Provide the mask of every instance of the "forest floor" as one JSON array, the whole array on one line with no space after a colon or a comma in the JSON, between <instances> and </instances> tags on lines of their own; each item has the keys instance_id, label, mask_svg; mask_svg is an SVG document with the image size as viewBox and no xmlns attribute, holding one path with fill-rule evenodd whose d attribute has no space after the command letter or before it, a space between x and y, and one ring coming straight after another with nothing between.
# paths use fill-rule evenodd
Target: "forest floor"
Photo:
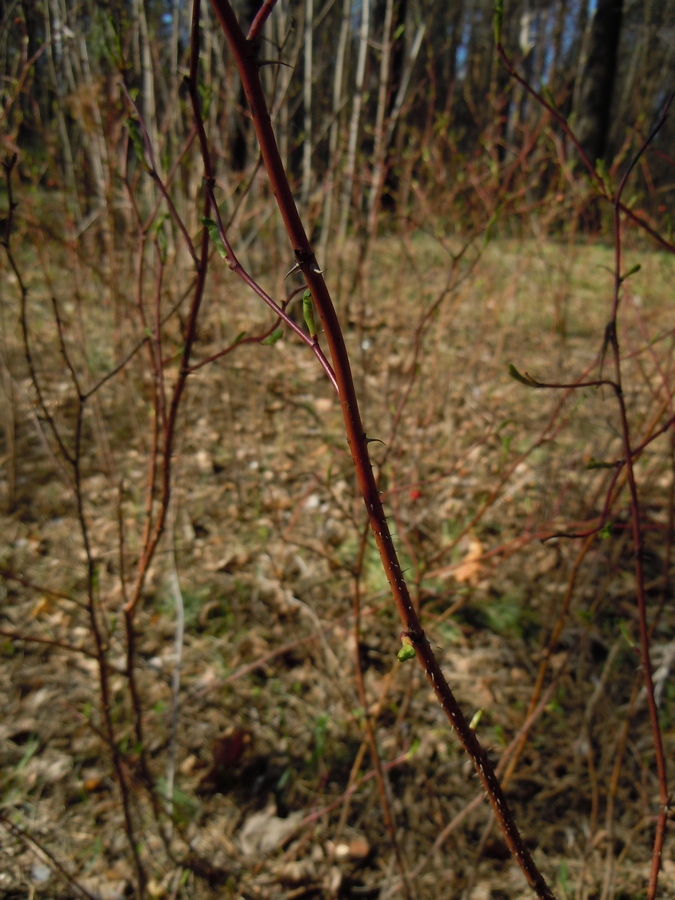
<instances>
[{"instance_id":1,"label":"forest floor","mask_svg":"<svg viewBox=\"0 0 675 900\"><path fill-rule=\"evenodd\" d=\"M137 754L126 679L120 565L132 573L144 520L149 425L147 383L140 354L99 392L86 420L82 488L106 636L116 740L125 755L140 856L152 897L313 897L524 898L532 895L493 821L477 780L416 662L399 663L400 627L372 541L366 541L360 578L354 576L365 524L335 397L310 352L289 335L273 346L245 345L191 376L175 454L176 485L170 525L154 562L136 622L136 666L147 754L159 797L155 811L133 769ZM658 795L652 739L641 688L635 582L625 486L600 536L541 540L555 532L583 532L596 523L622 453L615 396L609 389L533 390L509 376L509 363L540 380L565 383L596 375L612 294L612 247L588 242L498 241L470 251L455 267L438 243L420 234L403 241L382 239L371 255L364 280L351 292L345 270L340 303L368 435L386 506L423 624L467 718L483 710L476 732L496 764L516 760L505 790L536 861L559 898L639 898L647 885ZM83 593L86 575L80 527L68 467L55 455L23 363L11 280L4 271L5 361L14 377L12 403L4 392L3 500L14 477L13 508L2 512L0 627L0 896L129 896L136 880L119 795L101 728L99 675ZM666 388L673 383L672 257L634 247L625 262L643 266L625 285L619 338L624 357L624 389L635 446L671 414ZM642 505L650 617L661 608L653 639L666 759L675 754L675 684L671 678L675 617L669 590L673 471L668 434L651 443L636 463ZM35 358L49 407L67 432L73 398L49 313L50 293L62 299L74 346L79 340L92 373L113 366L125 338L112 309L70 286L65 268L46 288L37 265L28 273ZM268 321L251 296L221 273L211 281L194 354L201 359ZM374 726L407 889L387 832L364 724L366 712ZM172 742L178 586L184 610L176 734ZM675 847L667 836L659 897L675 897ZM368 709L364 710L357 690L356 663L362 670ZM354 600L358 583L360 642L354 636ZM171 829L167 827L167 784L172 782ZM525 744L513 753L532 706Z\"/></svg>"}]
</instances>

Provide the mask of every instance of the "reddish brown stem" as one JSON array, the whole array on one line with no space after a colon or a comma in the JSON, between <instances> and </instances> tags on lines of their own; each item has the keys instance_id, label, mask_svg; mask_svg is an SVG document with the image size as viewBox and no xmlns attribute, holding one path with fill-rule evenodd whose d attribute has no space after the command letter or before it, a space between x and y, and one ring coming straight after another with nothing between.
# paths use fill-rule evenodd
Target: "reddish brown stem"
<instances>
[{"instance_id":1,"label":"reddish brown stem","mask_svg":"<svg viewBox=\"0 0 675 900\"><path fill-rule=\"evenodd\" d=\"M28 292L20 273L8 241L4 245L7 257L17 277L20 293L20 319L26 359L41 410L49 424L53 436L63 457L68 463L76 505L76 513L86 561L86 607L95 648L94 656L97 661L100 693L100 709L104 727L103 732L111 753L113 767L121 795L126 835L129 842L137 876L138 896L142 896L146 878L139 851L131 807L131 796L121 754L117 745L111 712L108 649L99 619L98 574L89 534L82 481L81 460L83 420L86 400L66 346L57 302L53 301L53 308L61 350L75 394L75 431L72 443L72 450L68 448L53 419L41 390L33 362L26 315ZM10 209L14 208L11 175L16 158L3 164L7 175L8 197Z\"/></svg>"},{"instance_id":2,"label":"reddish brown stem","mask_svg":"<svg viewBox=\"0 0 675 900\"><path fill-rule=\"evenodd\" d=\"M659 121L626 170L616 193L614 201L615 263L612 315L607 331L614 360L616 388L627 477L629 488L632 532L635 551L635 568L638 616L640 637L640 651L647 702L654 746L655 758L659 789L659 809L652 853L652 862L646 900L653 900L656 896L669 804L667 773L660 722L654 690L650 652L650 636L647 618L647 604L643 563L643 553L644 549L639 500L633 462L630 431L622 388L620 355L617 328L617 320L622 282L621 207L620 199L630 173L665 120L666 113L675 95L671 95Z\"/></svg>"},{"instance_id":3,"label":"reddish brown stem","mask_svg":"<svg viewBox=\"0 0 675 900\"><path fill-rule=\"evenodd\" d=\"M647 619L647 605L643 564L643 536L640 518L640 507L634 468L634 458L643 447L633 450L623 390L617 323L622 284L625 278L622 272L621 213L629 217L667 249L675 253L675 246L664 239L623 204L621 198L631 172L664 124L675 93L670 95L655 125L627 167L613 197L597 170L583 150L564 116L520 75L508 58L502 46L498 43L497 50L509 73L533 98L555 118L573 143L583 163L603 196L613 204L615 262L614 267L614 288L610 320L606 326L601 358L601 368L606 349L610 349L614 364L614 381L599 380L586 385L610 384L617 399L626 473L630 497L631 523L635 555L636 596L640 636L640 653L655 754L660 805L652 854L652 862L647 897L651 900L656 896L669 803L666 765L653 681L650 654L650 634ZM538 383L527 374L523 381L533 387L569 387L565 385ZM603 517L609 508L609 493Z\"/></svg>"},{"instance_id":4,"label":"reddish brown stem","mask_svg":"<svg viewBox=\"0 0 675 900\"><path fill-rule=\"evenodd\" d=\"M263 28L273 9L276 4L276 0L264 0L255 17L248 34L247 39L251 41L259 40Z\"/></svg>"},{"instance_id":5,"label":"reddish brown stem","mask_svg":"<svg viewBox=\"0 0 675 900\"><path fill-rule=\"evenodd\" d=\"M535 864L518 830L502 789L485 752L471 729L450 689L421 626L398 561L368 454L366 434L362 423L347 350L333 303L302 224L279 153L260 79L255 44L246 40L228 0L210 0L233 53L251 111L263 159L296 259L310 290L325 333L335 374L346 433L358 482L381 559L404 628L429 681L460 742L471 758L482 782L509 847L531 886L539 897L550 898L554 896Z\"/></svg>"},{"instance_id":6,"label":"reddish brown stem","mask_svg":"<svg viewBox=\"0 0 675 900\"><path fill-rule=\"evenodd\" d=\"M179 409L190 371L191 354L196 337L197 321L205 288L209 257L208 232L206 228L202 231L200 251L198 258L197 278L185 330L185 337L180 367L163 427L163 449L159 490L160 508L144 543L144 549L138 564L134 588L124 608L125 614L132 613L139 601L149 566L164 531L171 493L172 459L175 441ZM197 73L199 54L199 33L198 26L200 3L196 0L193 7L193 14L190 71L188 82L191 94L196 93ZM198 123L198 133L203 154L205 141L203 125ZM210 210L210 200L207 194L204 200L203 215L207 216Z\"/></svg>"}]
</instances>

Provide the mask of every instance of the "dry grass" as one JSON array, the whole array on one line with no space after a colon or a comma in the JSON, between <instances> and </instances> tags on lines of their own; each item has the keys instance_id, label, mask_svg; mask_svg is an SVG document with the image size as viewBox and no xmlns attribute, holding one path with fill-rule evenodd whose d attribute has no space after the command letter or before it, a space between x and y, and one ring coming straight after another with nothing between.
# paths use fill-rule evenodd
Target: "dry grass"
<instances>
[{"instance_id":1,"label":"dry grass","mask_svg":"<svg viewBox=\"0 0 675 900\"><path fill-rule=\"evenodd\" d=\"M341 427L339 406L307 349L288 337L274 346L244 346L190 378L177 449L173 526L155 559L138 622L138 670L153 777L165 785L169 756L175 626L172 553L186 617L175 766L174 832L163 841L142 788L135 791L135 812L155 896L327 897L394 896L401 893L368 756L354 674L352 575L364 523ZM509 362L544 381L574 381L598 358L611 297L612 248L538 241L493 242L451 271L451 257L424 235L378 243L360 288L340 301L352 323L347 335L364 411L373 457L424 624L468 716L483 707L478 733L497 761L523 724L542 656L568 587L581 542L561 539L543 544L537 539L553 530L578 529L601 510L609 470L586 468L592 460L612 461L621 455L613 397L596 389L570 394L529 390L508 376ZM534 725L507 791L539 863L561 897L599 897L612 860L614 897L638 897L645 884L657 793L645 711L633 715L610 820L606 809L616 749L638 669L632 557L620 501L605 532L583 558L544 683L556 681L545 710ZM133 880L119 804L99 726L96 664L82 655L44 644L4 639L0 691L5 698L0 736L3 814L29 832L90 890L111 898ZM529 896L497 833L476 853L490 811L481 802L436 849L438 834L479 792L419 669L396 661L400 630L374 550L366 552L362 578L361 663L381 757L392 764L388 775L400 845L419 897L456 898L472 884L472 898ZM70 599L5 578L1 608L3 629L92 649L81 595L85 574L72 494L28 382L16 324L15 287L4 276L4 357L15 386L16 433L12 458L6 437L6 470L16 465L14 507L2 515L2 570ZM93 398L86 419L83 486L113 667L123 667L119 521L124 522L124 563L131 571L143 527L150 408L145 356L141 352ZM72 392L59 353L49 296L58 297L73 357L92 383L138 340L132 296L46 258L24 257L29 283L29 321L37 366L49 407L67 435L72 427ZM627 285L622 323L626 391L637 444L664 399L673 368L669 298L673 260L636 248L626 260L644 267ZM671 468L665 435L639 461L652 605L663 599ZM215 266L195 353L204 359L245 331L253 334L269 321L255 300ZM36 868L40 855L4 829L2 891L66 891L57 874ZM132 723L124 676L112 673L117 738L133 765ZM182 860L192 851L229 874L210 883L172 861L166 847ZM675 692L667 679L661 708L667 757L674 751ZM671 644L675 620L666 604L654 640L655 657ZM445 288L447 292L421 338L421 353L413 370L414 328ZM260 841L274 838L275 812L295 828L283 835L283 848L261 854ZM675 897L675 867L667 844L661 895ZM181 345L176 317L165 326L164 355L173 355ZM167 310L180 295L182 279L171 277L164 300ZM241 757L232 750L232 735L246 735ZM349 776L364 783L348 796Z\"/></svg>"}]
</instances>

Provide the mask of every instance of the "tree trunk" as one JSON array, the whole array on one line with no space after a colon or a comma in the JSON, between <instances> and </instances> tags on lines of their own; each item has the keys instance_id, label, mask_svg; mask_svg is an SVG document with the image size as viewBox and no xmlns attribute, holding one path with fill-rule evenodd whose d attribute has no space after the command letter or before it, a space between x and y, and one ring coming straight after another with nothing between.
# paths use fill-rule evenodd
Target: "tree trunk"
<instances>
[{"instance_id":1,"label":"tree trunk","mask_svg":"<svg viewBox=\"0 0 675 900\"><path fill-rule=\"evenodd\" d=\"M391 52L391 37L393 14L393 0L386 0L382 44L382 53L380 65L373 160L368 206L368 237L373 237L376 230L380 196L384 177L385 161L387 149L384 144L384 122L389 92Z\"/></svg>"},{"instance_id":2,"label":"tree trunk","mask_svg":"<svg viewBox=\"0 0 675 900\"><path fill-rule=\"evenodd\" d=\"M574 114L573 127L582 149L593 164L605 154L610 120L610 112L617 65L617 56L623 13L623 0L598 0L597 7L589 25L585 39L585 46L578 72L573 106Z\"/></svg>"},{"instance_id":3,"label":"tree trunk","mask_svg":"<svg viewBox=\"0 0 675 900\"><path fill-rule=\"evenodd\" d=\"M302 171L301 206L306 213L310 195L312 176L312 95L313 63L313 48L314 4L313 0L306 0L305 7L304 69L303 88L304 133Z\"/></svg>"},{"instance_id":4,"label":"tree trunk","mask_svg":"<svg viewBox=\"0 0 675 900\"><path fill-rule=\"evenodd\" d=\"M66 119L66 102L67 88L64 56L61 35L62 25L58 3L44 6L46 44L47 48L47 68L56 98L54 108L61 148L64 180L77 222L82 219L82 211L78 194L74 160ZM55 21L53 30L50 18L50 12Z\"/></svg>"},{"instance_id":5,"label":"tree trunk","mask_svg":"<svg viewBox=\"0 0 675 900\"><path fill-rule=\"evenodd\" d=\"M354 181L359 123L363 99L367 52L368 47L370 20L370 0L364 0L362 7L362 18L361 22L359 52L351 118L349 130L347 160L342 195L342 203L340 217L338 243L340 247L345 241L349 218L352 190Z\"/></svg>"},{"instance_id":6,"label":"tree trunk","mask_svg":"<svg viewBox=\"0 0 675 900\"><path fill-rule=\"evenodd\" d=\"M322 268L326 266L327 250L333 215L333 203L338 165L338 140L340 132L340 114L343 104L343 88L347 42L350 31L351 0L343 0L342 16L336 61L335 73L333 82L332 119L329 137L329 146L324 203L318 259Z\"/></svg>"}]
</instances>

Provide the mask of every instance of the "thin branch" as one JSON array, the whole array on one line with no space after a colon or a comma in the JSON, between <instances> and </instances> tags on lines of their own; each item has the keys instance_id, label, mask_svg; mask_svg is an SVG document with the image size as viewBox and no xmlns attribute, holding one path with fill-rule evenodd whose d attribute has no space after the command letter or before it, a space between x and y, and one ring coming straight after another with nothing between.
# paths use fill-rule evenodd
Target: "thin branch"
<instances>
[{"instance_id":1,"label":"thin branch","mask_svg":"<svg viewBox=\"0 0 675 900\"><path fill-rule=\"evenodd\" d=\"M265 23L271 14L276 4L277 0L264 0L254 19L247 36L247 40L253 42L259 40Z\"/></svg>"},{"instance_id":2,"label":"thin branch","mask_svg":"<svg viewBox=\"0 0 675 900\"><path fill-rule=\"evenodd\" d=\"M93 659L97 659L97 654L83 647L79 647L56 639L42 637L22 634L2 628L0 628L0 635L14 641L32 642L67 650L68 652L78 653Z\"/></svg>"},{"instance_id":3,"label":"thin branch","mask_svg":"<svg viewBox=\"0 0 675 900\"><path fill-rule=\"evenodd\" d=\"M99 895L91 893L72 876L59 861L54 854L41 843L36 840L30 833L13 822L0 810L0 823L12 834L33 848L39 854L45 857L48 861L59 873L64 879L68 885L72 887L82 896L89 900L98 900Z\"/></svg>"}]
</instances>

